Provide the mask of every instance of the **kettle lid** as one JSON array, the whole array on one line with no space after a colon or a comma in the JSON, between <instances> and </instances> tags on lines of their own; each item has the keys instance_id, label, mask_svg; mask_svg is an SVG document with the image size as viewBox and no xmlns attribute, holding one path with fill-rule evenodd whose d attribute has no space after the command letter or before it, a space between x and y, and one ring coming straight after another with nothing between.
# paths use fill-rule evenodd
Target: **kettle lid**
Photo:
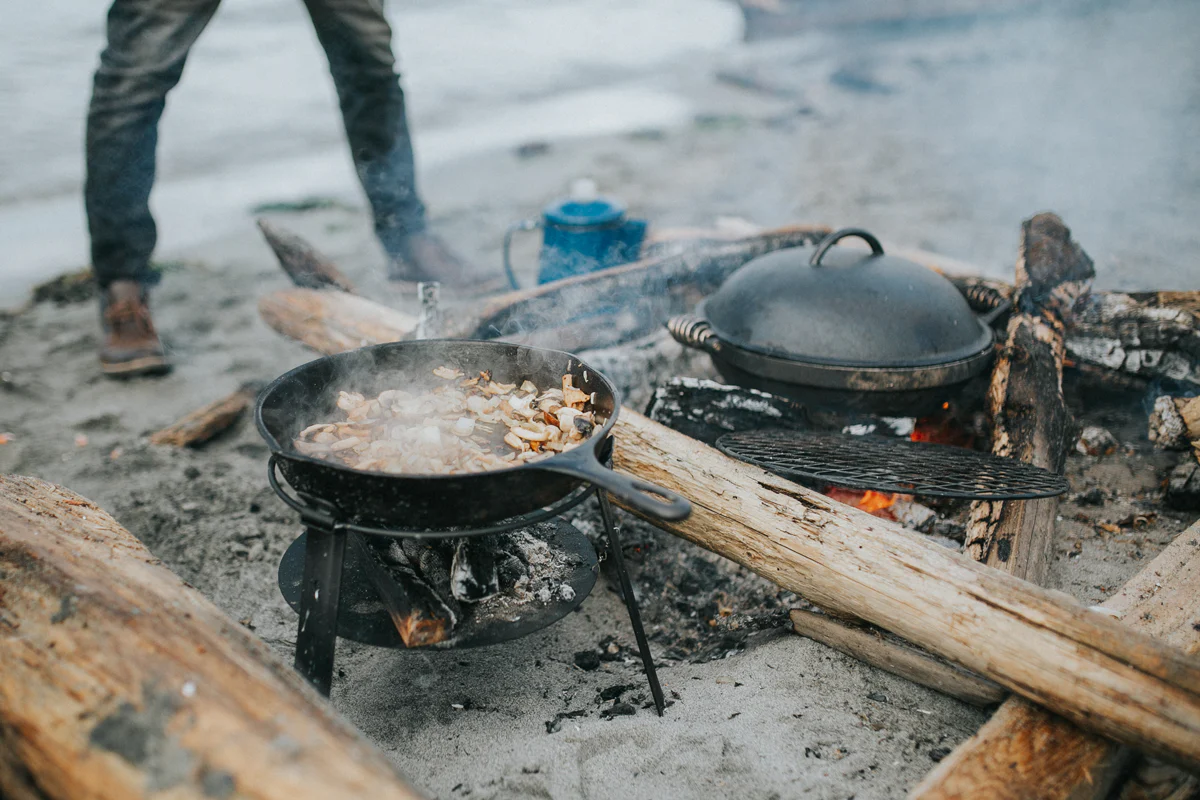
<instances>
[{"instance_id":1,"label":"kettle lid","mask_svg":"<svg viewBox=\"0 0 1200 800\"><path fill-rule=\"evenodd\" d=\"M778 358L843 367L914 367L953 362L991 349L992 331L976 317L961 294L946 278L916 263L884 254L877 240L864 231L849 229L828 236L815 251L803 247L783 250L754 259L732 275L717 292L705 300L700 311L723 342ZM871 254L831 245L848 235L867 239L872 248Z\"/></svg>"},{"instance_id":2,"label":"kettle lid","mask_svg":"<svg viewBox=\"0 0 1200 800\"><path fill-rule=\"evenodd\" d=\"M546 224L558 226L578 226L582 227L601 226L617 223L624 217L626 208L619 200L599 195L594 182L588 179L580 179L572 182L569 196L544 207L543 216Z\"/></svg>"}]
</instances>

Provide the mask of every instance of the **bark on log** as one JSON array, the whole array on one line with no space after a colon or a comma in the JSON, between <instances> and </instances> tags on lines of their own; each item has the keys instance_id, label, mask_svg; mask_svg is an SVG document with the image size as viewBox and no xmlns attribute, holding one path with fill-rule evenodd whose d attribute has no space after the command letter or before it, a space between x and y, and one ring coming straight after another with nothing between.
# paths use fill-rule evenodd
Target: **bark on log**
<instances>
[{"instance_id":1,"label":"bark on log","mask_svg":"<svg viewBox=\"0 0 1200 800\"><path fill-rule=\"evenodd\" d=\"M251 382L243 385L229 395L194 411L186 415L171 425L156 432L150 436L150 443L158 445L170 445L178 447L196 446L209 440L229 428L254 401L261 388L261 383Z\"/></svg>"},{"instance_id":2,"label":"bark on log","mask_svg":"<svg viewBox=\"0 0 1200 800\"><path fill-rule=\"evenodd\" d=\"M275 254L281 266L295 285L302 288L319 289L332 287L352 294L357 291L351 281L345 277L332 261L299 236L258 219L257 225Z\"/></svg>"},{"instance_id":3,"label":"bark on log","mask_svg":"<svg viewBox=\"0 0 1200 800\"><path fill-rule=\"evenodd\" d=\"M1060 474L1074 441L1072 421L1062 391L1065 326L1078 299L1087 292L1094 272L1091 260L1070 237L1070 230L1053 214L1041 214L1023 223L1021 248L1017 263L1015 307L1008 323L1006 343L997 355L988 396L994 455L1018 459ZM1039 584L1047 571L1058 505L1057 497L1027 501L982 501L973 503L964 551L976 560Z\"/></svg>"},{"instance_id":4,"label":"bark on log","mask_svg":"<svg viewBox=\"0 0 1200 800\"><path fill-rule=\"evenodd\" d=\"M910 645L886 632L873 627L844 621L828 615L795 609L789 613L796 633L819 642L858 660L926 687L976 706L999 705L1009 693L998 685Z\"/></svg>"},{"instance_id":5,"label":"bark on log","mask_svg":"<svg viewBox=\"0 0 1200 800\"><path fill-rule=\"evenodd\" d=\"M294 288L273 292L260 299L259 312L264 321L277 332L301 342L323 354L334 354L368 345L411 338L417 327L417 318L370 300L340 291Z\"/></svg>"},{"instance_id":6,"label":"bark on log","mask_svg":"<svg viewBox=\"0 0 1200 800\"><path fill-rule=\"evenodd\" d=\"M1119 745L1092 734L1021 699L1013 698L973 737L959 746L910 795L927 800L966 798L1073 800L1106 797L1113 781L1127 761ZM1103 606L1121 617L1122 623L1195 656L1200 650L1200 523L1183 532Z\"/></svg>"},{"instance_id":7,"label":"bark on log","mask_svg":"<svg viewBox=\"0 0 1200 800\"><path fill-rule=\"evenodd\" d=\"M148 795L203 800L226 797L297 800L337 797L416 798L400 781L386 757L367 742L267 647L155 560L144 546L106 513L79 495L32 478L0 476L0 700L0 795L11 798L124 800Z\"/></svg>"},{"instance_id":8,"label":"bark on log","mask_svg":"<svg viewBox=\"0 0 1200 800\"><path fill-rule=\"evenodd\" d=\"M1197 769L1200 765L1200 663L1058 593L1048 591L986 567L890 523L838 503L763 470L736 461L625 408L615 427L615 468L681 493L692 501L693 515L681 522L655 524L741 564L822 607L868 621L1103 734Z\"/></svg>"}]
</instances>

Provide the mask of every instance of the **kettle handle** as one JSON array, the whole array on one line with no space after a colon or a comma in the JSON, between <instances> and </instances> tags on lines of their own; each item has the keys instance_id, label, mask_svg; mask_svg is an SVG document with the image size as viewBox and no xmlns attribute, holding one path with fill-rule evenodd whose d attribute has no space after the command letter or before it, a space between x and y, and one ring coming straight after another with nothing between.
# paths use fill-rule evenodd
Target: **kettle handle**
<instances>
[{"instance_id":1,"label":"kettle handle","mask_svg":"<svg viewBox=\"0 0 1200 800\"><path fill-rule=\"evenodd\" d=\"M885 254L883 248L878 239L865 230L856 228L846 228L837 231L825 237L820 241L819 245L811 257L809 262L810 266L815 267L821 266L821 259L836 242L844 238L851 237L861 238L869 244L873 255L877 256Z\"/></svg>"},{"instance_id":2,"label":"kettle handle","mask_svg":"<svg viewBox=\"0 0 1200 800\"><path fill-rule=\"evenodd\" d=\"M519 231L533 231L543 226L540 220L532 219L526 219L510 224L504 233L502 248L502 264L510 287L514 292L520 288L512 267L510 254L513 235Z\"/></svg>"}]
</instances>

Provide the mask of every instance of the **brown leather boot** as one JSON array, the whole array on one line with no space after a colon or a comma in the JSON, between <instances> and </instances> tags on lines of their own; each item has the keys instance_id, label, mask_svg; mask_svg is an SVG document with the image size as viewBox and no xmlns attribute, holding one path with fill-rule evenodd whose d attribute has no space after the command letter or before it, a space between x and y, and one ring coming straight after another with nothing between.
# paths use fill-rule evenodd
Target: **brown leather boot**
<instances>
[{"instance_id":1,"label":"brown leather boot","mask_svg":"<svg viewBox=\"0 0 1200 800\"><path fill-rule=\"evenodd\" d=\"M101 294L101 318L103 341L99 354L103 373L118 377L165 373L171 368L151 318L145 289L136 281L120 280L111 283Z\"/></svg>"},{"instance_id":2,"label":"brown leather boot","mask_svg":"<svg viewBox=\"0 0 1200 800\"><path fill-rule=\"evenodd\" d=\"M438 237L425 231L405 237L399 253L393 254L388 269L388 279L398 282L438 282L461 293L479 295L495 292L507 285L499 271L487 272L461 259Z\"/></svg>"}]
</instances>

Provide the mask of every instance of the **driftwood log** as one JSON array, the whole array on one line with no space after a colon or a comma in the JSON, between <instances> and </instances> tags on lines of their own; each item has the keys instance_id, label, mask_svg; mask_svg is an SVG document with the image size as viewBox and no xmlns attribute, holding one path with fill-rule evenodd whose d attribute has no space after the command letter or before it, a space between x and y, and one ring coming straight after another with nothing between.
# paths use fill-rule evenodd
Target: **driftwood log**
<instances>
[{"instance_id":1,"label":"driftwood log","mask_svg":"<svg viewBox=\"0 0 1200 800\"><path fill-rule=\"evenodd\" d=\"M1046 800L1077 800L1106 797L1112 781L1125 763L1120 746L1089 733L1023 700L1012 698L992 718L973 738L956 748L912 793L913 797L942 800L954 798L1042 798ZM1182 533L1102 607L1119 616L1124 625L1147 633L1192 655L1200 654L1200 523Z\"/></svg>"},{"instance_id":2,"label":"driftwood log","mask_svg":"<svg viewBox=\"0 0 1200 800\"><path fill-rule=\"evenodd\" d=\"M994 454L1031 463L1060 474L1074 441L1072 422L1062 392L1065 327L1076 301L1087 291L1094 273L1091 259L1077 246L1063 222L1052 214L1041 214L1023 223L1013 312L1009 319L1005 344L997 355L988 396ZM1028 501L984 501L973 503L964 551L976 560L1039 584L1046 574L1058 505L1057 497Z\"/></svg>"},{"instance_id":3,"label":"driftwood log","mask_svg":"<svg viewBox=\"0 0 1200 800\"><path fill-rule=\"evenodd\" d=\"M281 266L296 286L311 289L333 288L350 293L356 293L354 285L337 267L334 263L301 237L259 219L256 224L276 256Z\"/></svg>"},{"instance_id":4,"label":"driftwood log","mask_svg":"<svg viewBox=\"0 0 1200 800\"><path fill-rule=\"evenodd\" d=\"M417 318L365 298L339 291L294 288L272 292L261 298L259 304L260 315L271 328L284 335L302 342L322 354L333 354L368 345L410 338L417 327Z\"/></svg>"},{"instance_id":5,"label":"driftwood log","mask_svg":"<svg viewBox=\"0 0 1200 800\"><path fill-rule=\"evenodd\" d=\"M339 797L416 798L400 781L386 757L367 742L267 647L155 560L142 544L101 509L74 493L32 478L0 477L0 793L12 800L147 797L297 800Z\"/></svg>"},{"instance_id":6,"label":"driftwood log","mask_svg":"<svg viewBox=\"0 0 1200 800\"><path fill-rule=\"evenodd\" d=\"M256 382L248 382L229 395L202 407L184 416L171 425L156 432L150 436L150 443L160 445L170 445L178 447L196 446L213 438L230 427L254 401L262 386Z\"/></svg>"},{"instance_id":7,"label":"driftwood log","mask_svg":"<svg viewBox=\"0 0 1200 800\"><path fill-rule=\"evenodd\" d=\"M1136 632L1060 593L1046 591L939 546L896 525L848 507L763 470L736 461L625 408L615 427L615 468L680 493L692 500L693 515L681 522L655 524L745 566L790 591L834 612L864 619L1093 730L1195 769L1200 767L1200 664L1174 649Z\"/></svg>"},{"instance_id":8,"label":"driftwood log","mask_svg":"<svg viewBox=\"0 0 1200 800\"><path fill-rule=\"evenodd\" d=\"M789 614L795 633L819 642L860 661L976 706L999 705L1009 693L996 684L910 645L885 631L866 625L800 609L794 609Z\"/></svg>"}]
</instances>

